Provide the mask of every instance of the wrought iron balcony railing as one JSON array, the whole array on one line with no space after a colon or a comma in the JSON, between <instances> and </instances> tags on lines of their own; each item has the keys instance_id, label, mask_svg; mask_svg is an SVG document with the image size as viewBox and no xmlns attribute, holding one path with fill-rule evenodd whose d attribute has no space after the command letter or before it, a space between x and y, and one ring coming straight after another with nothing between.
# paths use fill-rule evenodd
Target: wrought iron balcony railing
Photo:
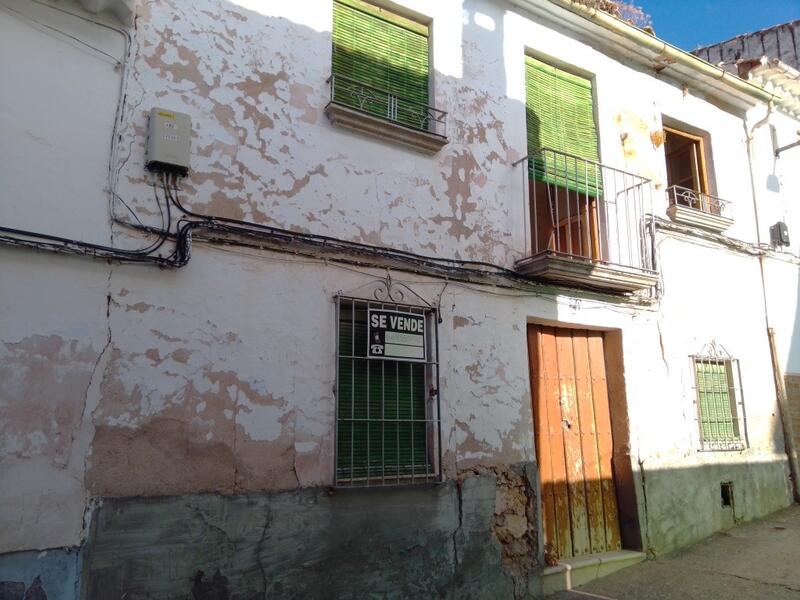
<instances>
[{"instance_id":1,"label":"wrought iron balcony railing","mask_svg":"<svg viewBox=\"0 0 800 600\"><path fill-rule=\"evenodd\" d=\"M341 105L417 130L437 135L446 138L446 112L420 102L401 97L363 83L338 75L332 75L329 79L331 94L330 98L331 102Z\"/></svg>"},{"instance_id":2,"label":"wrought iron balcony railing","mask_svg":"<svg viewBox=\"0 0 800 600\"><path fill-rule=\"evenodd\" d=\"M528 174L531 256L552 255L649 272L654 272L652 189L651 181L640 176L549 148L544 148L527 157Z\"/></svg>"},{"instance_id":3,"label":"wrought iron balcony railing","mask_svg":"<svg viewBox=\"0 0 800 600\"><path fill-rule=\"evenodd\" d=\"M666 189L668 201L670 206L683 206L697 210L707 214L713 215L729 219L731 219L730 202L714 196L676 185L672 185Z\"/></svg>"}]
</instances>

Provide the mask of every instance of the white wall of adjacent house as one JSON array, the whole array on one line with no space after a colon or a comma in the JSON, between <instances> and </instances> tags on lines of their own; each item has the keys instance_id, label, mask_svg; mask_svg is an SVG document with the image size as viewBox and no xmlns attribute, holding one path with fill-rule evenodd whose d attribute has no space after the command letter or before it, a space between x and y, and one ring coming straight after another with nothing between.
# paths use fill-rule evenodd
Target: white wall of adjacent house
<instances>
[{"instance_id":1,"label":"white wall of adjacent house","mask_svg":"<svg viewBox=\"0 0 800 600\"><path fill-rule=\"evenodd\" d=\"M800 195L800 174L796 168L800 147L784 150L776 158L775 150L788 146L799 140L798 121L774 109L767 119L766 111L762 108L753 122L763 123L755 130L753 145L753 180L758 202L759 231L762 243L770 246L774 249L765 260L765 275L768 297L770 324L775 330L776 344L784 373L800 374L800 344L796 332L798 288L798 266L800 262L800 212L797 207L797 199ZM770 228L780 222L785 223L788 229L790 244L786 246L772 244Z\"/></svg>"},{"instance_id":2,"label":"white wall of adjacent house","mask_svg":"<svg viewBox=\"0 0 800 600\"><path fill-rule=\"evenodd\" d=\"M433 104L448 112L449 145L432 157L331 126L324 115L331 54L331 3L325 0L296 3L205 0L138 4L132 61L122 70L113 63L125 53L123 35L41 4L0 0L0 80L14 84L0 86L0 178L3 182L0 225L131 247L148 243L119 225L109 227L109 155L121 85L127 91L117 154L110 159L117 193L145 223L159 224L152 177L144 169L147 114L154 105L192 116L191 175L182 183L181 200L196 211L436 256L488 261L511 269L526 247L519 158L525 156L524 55L529 51L593 76L602 162L653 179L656 214L666 219L664 151L651 138L666 116L708 133L714 190L732 203L735 222L725 235L747 243L757 241L743 118L661 74L627 64L560 29L483 0L396 3L432 22ZM179 271L117 264L0 247L0 479L0 517L0 553L81 543L88 501L91 497L272 490L329 485L333 481L335 348L334 294L356 291L386 271L341 265L264 250L196 243L190 264ZM439 302L444 465L448 478L467 467L529 461L535 459L526 336L530 321L621 331L631 444L643 530L658 551L679 546L713 531L721 520L718 496L721 478L737 478L737 517L752 518L789 503L757 257L681 232L661 232L657 241L663 296L653 307L568 291L519 292L400 273L393 274L431 302ZM714 342L740 361L749 447L741 452L699 452L695 383L690 359ZM798 269L788 256L768 261L769 303L788 369L800 368L800 350L793 349ZM800 219L793 203L799 185L786 155L774 166L781 192L762 189L770 170L759 130L756 171L761 229L780 215L800 242ZM51 6L86 16L79 5L64 0ZM775 114L783 132L797 123Z\"/></svg>"}]
</instances>

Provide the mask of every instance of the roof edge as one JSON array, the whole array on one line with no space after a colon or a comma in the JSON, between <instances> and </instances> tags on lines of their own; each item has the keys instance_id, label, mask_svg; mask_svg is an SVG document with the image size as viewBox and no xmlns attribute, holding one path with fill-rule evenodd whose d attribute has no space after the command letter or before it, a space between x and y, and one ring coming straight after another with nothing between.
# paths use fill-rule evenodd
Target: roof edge
<instances>
[{"instance_id":1,"label":"roof edge","mask_svg":"<svg viewBox=\"0 0 800 600\"><path fill-rule=\"evenodd\" d=\"M624 37L673 63L677 63L694 71L702 77L723 83L756 100L764 102L774 102L780 98L755 84L744 80L735 75L665 41L660 39L625 21L595 8L589 7L574 0L511 0L514 5L533 10L540 9L543 2L555 5Z\"/></svg>"}]
</instances>

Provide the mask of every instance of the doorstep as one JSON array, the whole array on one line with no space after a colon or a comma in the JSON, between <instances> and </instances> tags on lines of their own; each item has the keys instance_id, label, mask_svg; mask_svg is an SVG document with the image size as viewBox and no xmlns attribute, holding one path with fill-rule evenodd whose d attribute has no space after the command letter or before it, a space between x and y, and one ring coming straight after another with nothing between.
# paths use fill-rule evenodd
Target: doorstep
<instances>
[{"instance_id":1,"label":"doorstep","mask_svg":"<svg viewBox=\"0 0 800 600\"><path fill-rule=\"evenodd\" d=\"M542 573L542 589L543 595L549 595L562 590L569 590L605 576L624 568L646 560L646 553L623 550L618 551L581 556L562 560L558 565L545 568Z\"/></svg>"}]
</instances>

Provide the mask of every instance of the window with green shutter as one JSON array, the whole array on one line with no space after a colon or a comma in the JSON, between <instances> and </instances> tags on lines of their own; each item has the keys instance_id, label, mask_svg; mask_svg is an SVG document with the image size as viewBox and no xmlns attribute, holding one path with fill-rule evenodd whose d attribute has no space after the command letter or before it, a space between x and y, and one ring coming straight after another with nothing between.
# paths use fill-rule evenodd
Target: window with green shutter
<instances>
[{"instance_id":1,"label":"window with green shutter","mask_svg":"<svg viewBox=\"0 0 800 600\"><path fill-rule=\"evenodd\" d=\"M594 113L592 81L526 55L526 119L530 175L540 181L595 196L601 192L601 179L599 168L593 164L599 162L598 139ZM545 147L555 152L545 152Z\"/></svg>"},{"instance_id":2,"label":"window with green shutter","mask_svg":"<svg viewBox=\"0 0 800 600\"><path fill-rule=\"evenodd\" d=\"M348 106L419 129L427 129L428 117L426 108L429 100L429 50L428 27L412 20L359 0L337 0L333 2L332 67L333 101Z\"/></svg>"},{"instance_id":3,"label":"window with green shutter","mask_svg":"<svg viewBox=\"0 0 800 600\"><path fill-rule=\"evenodd\" d=\"M701 445L702 449L715 450L738 449L744 447L742 431L744 423L737 398L737 389L735 371L736 362L731 360L705 357L693 357L696 385L696 395Z\"/></svg>"},{"instance_id":4,"label":"window with green shutter","mask_svg":"<svg viewBox=\"0 0 800 600\"><path fill-rule=\"evenodd\" d=\"M387 304L340 297L338 301L338 365L336 399L336 481L337 485L370 485L416 483L438 480L438 397L434 383L436 360L422 362L381 359L368 356L367 318L369 308L422 314L430 322L431 312L427 309Z\"/></svg>"}]
</instances>

